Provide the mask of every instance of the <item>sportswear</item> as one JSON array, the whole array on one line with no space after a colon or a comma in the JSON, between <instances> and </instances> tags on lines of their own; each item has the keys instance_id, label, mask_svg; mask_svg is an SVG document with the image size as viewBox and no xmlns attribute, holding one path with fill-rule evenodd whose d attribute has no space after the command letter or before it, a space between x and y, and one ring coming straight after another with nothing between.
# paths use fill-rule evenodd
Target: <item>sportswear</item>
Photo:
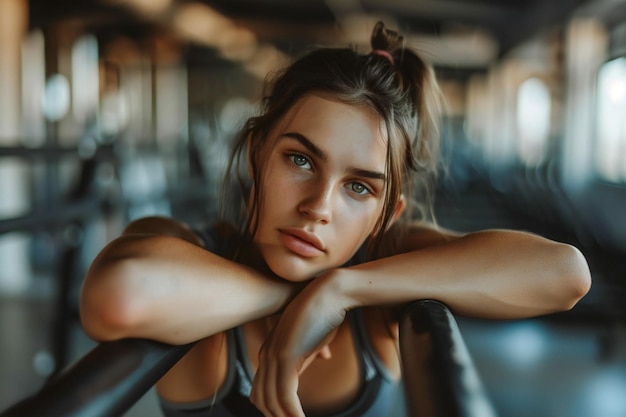
<instances>
[{"instance_id":1,"label":"sportswear","mask_svg":"<svg viewBox=\"0 0 626 417\"><path fill-rule=\"evenodd\" d=\"M183 403L176 403L159 398L162 411L166 417L264 417L248 399L252 387L253 373L246 351L246 346L242 326L226 331L227 358L228 364L225 382L215 395L202 401ZM387 415L391 407L398 384L384 366L371 345L367 335L362 311L356 309L347 313L346 320L349 320L354 342L354 348L358 355L361 376L363 381L359 394L350 406L343 411L330 415L325 413L324 417L381 417ZM223 225L195 231L202 240L205 248L221 256L231 258L234 246L233 234L227 232ZM313 414L307 413L307 417L317 417Z\"/></svg>"}]
</instances>

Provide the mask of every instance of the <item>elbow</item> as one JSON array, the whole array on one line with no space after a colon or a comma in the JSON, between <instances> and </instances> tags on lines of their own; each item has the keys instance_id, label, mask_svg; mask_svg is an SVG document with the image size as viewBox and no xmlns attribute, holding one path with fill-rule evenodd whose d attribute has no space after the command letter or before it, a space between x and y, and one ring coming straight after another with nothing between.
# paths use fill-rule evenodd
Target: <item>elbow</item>
<instances>
[{"instance_id":1,"label":"elbow","mask_svg":"<svg viewBox=\"0 0 626 417\"><path fill-rule=\"evenodd\" d=\"M560 270L559 289L560 310L564 311L571 310L589 291L592 283L590 270L586 259L579 249L573 246L565 244L561 244L560 255L558 259L561 266Z\"/></svg>"},{"instance_id":2,"label":"elbow","mask_svg":"<svg viewBox=\"0 0 626 417\"><path fill-rule=\"evenodd\" d=\"M94 264L88 273L81 291L80 304L80 319L83 329L88 336L97 341L109 341L136 336L136 330L141 322L141 313L140 298L132 296L133 278L129 260L115 260L103 265Z\"/></svg>"}]
</instances>

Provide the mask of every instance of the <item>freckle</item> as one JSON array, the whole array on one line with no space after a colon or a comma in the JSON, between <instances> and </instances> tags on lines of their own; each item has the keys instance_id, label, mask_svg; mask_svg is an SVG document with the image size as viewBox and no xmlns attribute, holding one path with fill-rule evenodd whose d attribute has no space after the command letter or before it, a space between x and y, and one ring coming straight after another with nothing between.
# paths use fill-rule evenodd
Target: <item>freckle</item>
<instances>
[{"instance_id":1,"label":"freckle","mask_svg":"<svg viewBox=\"0 0 626 417\"><path fill-rule=\"evenodd\" d=\"M372 284L372 281L370 279L369 284Z\"/></svg>"}]
</instances>

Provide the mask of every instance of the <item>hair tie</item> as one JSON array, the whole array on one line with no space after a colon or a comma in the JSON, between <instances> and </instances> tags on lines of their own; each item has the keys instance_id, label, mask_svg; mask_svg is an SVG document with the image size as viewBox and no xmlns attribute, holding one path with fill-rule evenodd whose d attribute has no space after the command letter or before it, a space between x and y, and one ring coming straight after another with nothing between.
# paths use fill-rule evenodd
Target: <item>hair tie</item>
<instances>
[{"instance_id":1,"label":"hair tie","mask_svg":"<svg viewBox=\"0 0 626 417\"><path fill-rule=\"evenodd\" d=\"M392 55L387 51L380 49L375 49L370 53L381 56L385 58L393 65L394 65L394 59Z\"/></svg>"}]
</instances>

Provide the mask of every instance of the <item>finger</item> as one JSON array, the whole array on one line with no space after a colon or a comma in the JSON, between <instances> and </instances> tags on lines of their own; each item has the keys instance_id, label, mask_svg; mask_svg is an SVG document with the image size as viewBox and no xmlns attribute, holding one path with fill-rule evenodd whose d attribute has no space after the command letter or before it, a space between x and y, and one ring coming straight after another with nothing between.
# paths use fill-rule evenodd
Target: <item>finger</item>
<instances>
[{"instance_id":1,"label":"finger","mask_svg":"<svg viewBox=\"0 0 626 417\"><path fill-rule=\"evenodd\" d=\"M278 360L279 355L270 354L271 344L267 344L263 349L259 356L259 368L253 382L253 387L254 401L258 404L258 408L267 416L286 417L304 417L297 394L298 380L296 367L291 365L289 361L284 359ZM292 371L280 373L280 368ZM283 379L283 375L288 379Z\"/></svg>"},{"instance_id":2,"label":"finger","mask_svg":"<svg viewBox=\"0 0 626 417\"><path fill-rule=\"evenodd\" d=\"M274 417L272 413L267 406L265 398L265 392L264 392L266 385L265 381L266 379L265 375L267 373L265 364L268 361L264 361L261 354L259 356L259 366L257 370L253 380L252 389L250 395L250 401L255 405L257 409L263 413L265 417Z\"/></svg>"},{"instance_id":3,"label":"finger","mask_svg":"<svg viewBox=\"0 0 626 417\"><path fill-rule=\"evenodd\" d=\"M251 392L249 398L252 404L266 417L272 417L269 411L265 405L264 396L261 388L263 384L259 382L260 379L264 371L259 368L254 378L252 387Z\"/></svg>"},{"instance_id":4,"label":"finger","mask_svg":"<svg viewBox=\"0 0 626 417\"><path fill-rule=\"evenodd\" d=\"M269 360L265 367L266 371L264 374L263 388L264 400L266 406L276 417L283 417L285 415L282 409L281 399L278 392L278 388L277 365L278 365L276 360Z\"/></svg>"},{"instance_id":5,"label":"finger","mask_svg":"<svg viewBox=\"0 0 626 417\"><path fill-rule=\"evenodd\" d=\"M277 371L278 361L275 354L272 353L274 349L272 345L276 344L270 338L264 343L259 352L259 366L253 382L253 392L255 405L263 412L266 417L282 417L286 416L282 408L281 400L277 391L278 384Z\"/></svg>"},{"instance_id":6,"label":"finger","mask_svg":"<svg viewBox=\"0 0 626 417\"><path fill-rule=\"evenodd\" d=\"M278 372L276 377L277 397L280 401L281 409L285 414L285 416L294 417L305 417L297 392L299 383L299 377L298 372L295 366L283 364L277 368Z\"/></svg>"}]
</instances>

